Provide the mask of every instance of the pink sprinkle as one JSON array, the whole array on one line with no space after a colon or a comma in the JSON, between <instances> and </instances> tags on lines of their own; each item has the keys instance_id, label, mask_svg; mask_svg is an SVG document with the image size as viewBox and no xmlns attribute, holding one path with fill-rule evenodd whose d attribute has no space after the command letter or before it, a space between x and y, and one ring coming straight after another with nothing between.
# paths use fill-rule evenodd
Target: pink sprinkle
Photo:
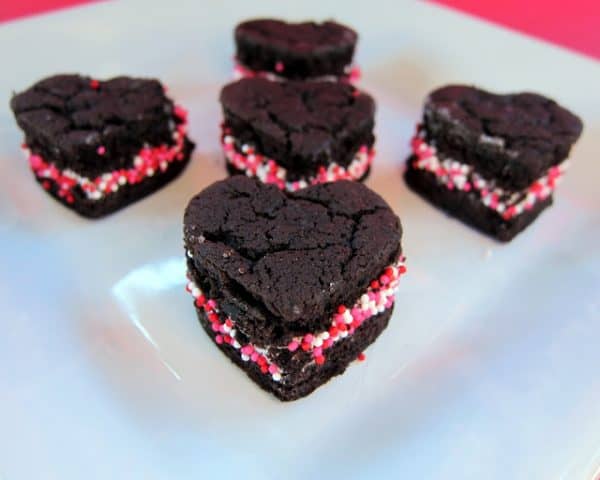
<instances>
[{"instance_id":1,"label":"pink sprinkle","mask_svg":"<svg viewBox=\"0 0 600 480\"><path fill-rule=\"evenodd\" d=\"M284 66L283 62L279 61L275 63L275 71L280 73L284 71Z\"/></svg>"},{"instance_id":2,"label":"pink sprinkle","mask_svg":"<svg viewBox=\"0 0 600 480\"><path fill-rule=\"evenodd\" d=\"M313 350L313 355L316 357L322 356L322 347L318 347Z\"/></svg>"},{"instance_id":3,"label":"pink sprinkle","mask_svg":"<svg viewBox=\"0 0 600 480\"><path fill-rule=\"evenodd\" d=\"M297 350L299 346L299 344L297 341L293 340L288 345L288 350L292 352L293 352Z\"/></svg>"},{"instance_id":4,"label":"pink sprinkle","mask_svg":"<svg viewBox=\"0 0 600 480\"><path fill-rule=\"evenodd\" d=\"M251 354L251 359L253 362L257 362L257 361L259 357L259 355L256 351Z\"/></svg>"},{"instance_id":5,"label":"pink sprinkle","mask_svg":"<svg viewBox=\"0 0 600 480\"><path fill-rule=\"evenodd\" d=\"M361 71L359 67L353 67L349 75L349 80L350 82L354 82L358 81L361 77Z\"/></svg>"},{"instance_id":6,"label":"pink sprinkle","mask_svg":"<svg viewBox=\"0 0 600 480\"><path fill-rule=\"evenodd\" d=\"M241 348L242 355L243 354L249 356L251 356L254 350L252 346L253 345L247 345Z\"/></svg>"},{"instance_id":7,"label":"pink sprinkle","mask_svg":"<svg viewBox=\"0 0 600 480\"><path fill-rule=\"evenodd\" d=\"M268 368L269 373L274 374L278 372L278 367L274 364L270 364Z\"/></svg>"},{"instance_id":8,"label":"pink sprinkle","mask_svg":"<svg viewBox=\"0 0 600 480\"><path fill-rule=\"evenodd\" d=\"M221 335L217 335L215 338L215 342L218 344L222 344L223 342L223 337Z\"/></svg>"},{"instance_id":9,"label":"pink sprinkle","mask_svg":"<svg viewBox=\"0 0 600 480\"><path fill-rule=\"evenodd\" d=\"M97 148L97 154L101 156L105 154L106 153L106 149L104 145L103 147L102 145Z\"/></svg>"},{"instance_id":10,"label":"pink sprinkle","mask_svg":"<svg viewBox=\"0 0 600 480\"><path fill-rule=\"evenodd\" d=\"M314 336L313 335L309 333L310 334L306 334L304 338L304 343L312 344L313 340L314 340Z\"/></svg>"},{"instance_id":11,"label":"pink sprinkle","mask_svg":"<svg viewBox=\"0 0 600 480\"><path fill-rule=\"evenodd\" d=\"M411 147L414 152L417 152L422 144L423 144L423 140L419 137L413 137L411 141Z\"/></svg>"},{"instance_id":12,"label":"pink sprinkle","mask_svg":"<svg viewBox=\"0 0 600 480\"><path fill-rule=\"evenodd\" d=\"M32 169L36 170L42 168L42 167L44 163L41 157L37 155L31 155L29 161L30 159L30 164Z\"/></svg>"}]
</instances>

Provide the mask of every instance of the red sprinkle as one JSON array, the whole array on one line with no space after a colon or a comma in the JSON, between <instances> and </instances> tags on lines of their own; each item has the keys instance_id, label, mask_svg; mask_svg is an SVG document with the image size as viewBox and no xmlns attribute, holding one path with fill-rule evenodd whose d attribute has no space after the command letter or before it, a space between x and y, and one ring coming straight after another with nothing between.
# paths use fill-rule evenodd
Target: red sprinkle
<instances>
[{"instance_id":1,"label":"red sprinkle","mask_svg":"<svg viewBox=\"0 0 600 480\"><path fill-rule=\"evenodd\" d=\"M365 360L366 359L366 355L362 352L358 355L357 360L361 362Z\"/></svg>"},{"instance_id":2,"label":"red sprinkle","mask_svg":"<svg viewBox=\"0 0 600 480\"><path fill-rule=\"evenodd\" d=\"M325 362L325 357L321 355L321 356L316 357L315 360L316 364L321 365Z\"/></svg>"},{"instance_id":3,"label":"red sprinkle","mask_svg":"<svg viewBox=\"0 0 600 480\"><path fill-rule=\"evenodd\" d=\"M98 89L99 87L99 81L95 79L92 79L90 82L90 87L93 89Z\"/></svg>"}]
</instances>

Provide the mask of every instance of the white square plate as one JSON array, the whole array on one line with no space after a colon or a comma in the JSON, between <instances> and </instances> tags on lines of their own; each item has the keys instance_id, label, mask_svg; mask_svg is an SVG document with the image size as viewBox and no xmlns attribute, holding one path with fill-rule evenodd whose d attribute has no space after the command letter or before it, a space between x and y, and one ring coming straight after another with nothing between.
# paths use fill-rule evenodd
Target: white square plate
<instances>
[{"instance_id":1,"label":"white square plate","mask_svg":"<svg viewBox=\"0 0 600 480\"><path fill-rule=\"evenodd\" d=\"M595 61L423 2L196 2L104 2L0 26L0 57L4 62L0 85L0 232L0 479L34 479L315 478L498 479L592 479L600 464L600 250L600 100L600 65ZM362 84L378 101L376 164L367 185L382 194L402 218L409 272L403 279L391 325L367 353L367 360L299 402L282 404L260 390L219 352L201 330L184 284L181 222L183 209L193 194L225 175L218 143L218 90L231 77L232 29L239 20L260 15L283 16L294 19L334 17L355 27L361 35L358 56L364 74ZM473 83L497 91L533 90L551 96L582 116L586 128L572 155L572 167L555 198L555 205L509 245L499 244L449 218L406 189L400 170L426 92L449 82ZM84 72L99 78L120 74L157 76L191 113L191 137L198 143L194 158L184 175L161 191L127 209L99 221L84 221L52 200L35 183L18 149L22 138L7 107L11 91L22 90L41 77L58 72Z\"/></svg>"}]
</instances>

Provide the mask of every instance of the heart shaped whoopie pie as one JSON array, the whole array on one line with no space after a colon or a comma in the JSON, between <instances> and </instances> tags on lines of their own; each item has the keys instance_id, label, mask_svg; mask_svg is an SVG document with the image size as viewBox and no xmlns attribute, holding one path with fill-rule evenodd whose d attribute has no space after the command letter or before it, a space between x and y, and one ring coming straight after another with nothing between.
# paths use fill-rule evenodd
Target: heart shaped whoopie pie
<instances>
[{"instance_id":1,"label":"heart shaped whoopie pie","mask_svg":"<svg viewBox=\"0 0 600 480\"><path fill-rule=\"evenodd\" d=\"M245 176L235 176L210 186L191 200L184 215L184 241L188 259L189 289L194 295L200 322L226 355L246 371L254 381L283 400L292 400L306 395L335 375L340 374L385 328L391 315L394 295L399 277L404 270L400 240L402 231L399 219L381 197L360 183L345 181L317 185L290 194Z\"/></svg>"},{"instance_id":2,"label":"heart shaped whoopie pie","mask_svg":"<svg viewBox=\"0 0 600 480\"><path fill-rule=\"evenodd\" d=\"M236 58L236 75L250 77L259 76L270 79L283 78L301 80L315 79L326 77L331 79L356 80L358 75L357 69L352 69L353 56L358 36L356 32L347 26L331 21L320 23L312 22L290 23L275 19L262 18L242 22L235 28Z\"/></svg>"},{"instance_id":3,"label":"heart shaped whoopie pie","mask_svg":"<svg viewBox=\"0 0 600 480\"><path fill-rule=\"evenodd\" d=\"M372 97L348 84L332 82L272 82L257 77L228 84L222 89L220 97L223 111L222 144L229 172L255 177L266 183L272 183L283 189L294 191L309 185L344 179L353 180L363 180L367 176L373 159L375 102Z\"/></svg>"},{"instance_id":4,"label":"heart shaped whoopie pie","mask_svg":"<svg viewBox=\"0 0 600 480\"><path fill-rule=\"evenodd\" d=\"M29 155L30 166L38 182L53 196L65 205L86 217L98 217L112 212L129 204L158 189L178 175L187 164L194 146L187 136L187 112L167 97L164 86L156 79L120 77L102 81L83 76L69 74L53 76L42 80L12 98L11 106L18 124L25 133L24 146Z\"/></svg>"},{"instance_id":5,"label":"heart shaped whoopie pie","mask_svg":"<svg viewBox=\"0 0 600 480\"><path fill-rule=\"evenodd\" d=\"M551 99L534 93L497 94L466 85L449 85L432 91L425 101L422 120L411 143L413 152L407 163L405 178L409 186L432 203L466 223L502 241L509 241L533 222L543 210L552 204L554 190L566 170L569 151L582 132L582 122L578 117Z\"/></svg>"}]
</instances>

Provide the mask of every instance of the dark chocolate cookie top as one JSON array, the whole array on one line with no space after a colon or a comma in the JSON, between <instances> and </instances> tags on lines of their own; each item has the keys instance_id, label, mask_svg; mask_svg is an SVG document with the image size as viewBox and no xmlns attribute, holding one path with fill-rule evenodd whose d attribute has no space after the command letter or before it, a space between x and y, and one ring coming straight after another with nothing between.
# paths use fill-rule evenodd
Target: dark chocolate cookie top
<instances>
[{"instance_id":1,"label":"dark chocolate cookie top","mask_svg":"<svg viewBox=\"0 0 600 480\"><path fill-rule=\"evenodd\" d=\"M461 85L452 85L443 87L431 93L425 102L424 123L432 137L448 148L462 151L469 163L478 163L487 175L504 181L509 186L523 188L539 177L551 166L559 163L566 158L572 145L582 133L582 123L579 118L550 99L535 93L523 93L498 95L473 87Z\"/></svg>"},{"instance_id":2,"label":"dark chocolate cookie top","mask_svg":"<svg viewBox=\"0 0 600 480\"><path fill-rule=\"evenodd\" d=\"M330 82L271 82L264 79L254 78L241 80L223 87L220 97L226 122L237 139L253 143L258 151L288 168L296 168L300 165L311 166L327 164L333 161L344 164L350 161L361 143L370 146L374 140L373 133L375 105L373 98L347 84Z\"/></svg>"},{"instance_id":3,"label":"dark chocolate cookie top","mask_svg":"<svg viewBox=\"0 0 600 480\"><path fill-rule=\"evenodd\" d=\"M155 145L172 143L172 134L170 126L175 120L173 102L166 97L162 86L158 80L120 77L105 81L98 81L79 75L57 75L42 80L23 92L14 96L10 102L18 124L25 133L27 146L61 168L73 168L78 174L95 175L132 163L134 156L144 144ZM104 154L98 155L98 148L102 146Z\"/></svg>"},{"instance_id":4,"label":"dark chocolate cookie top","mask_svg":"<svg viewBox=\"0 0 600 480\"><path fill-rule=\"evenodd\" d=\"M235 176L210 186L191 200L184 215L184 241L195 267L222 281L221 289L235 292L238 297L260 305L267 310L273 322L292 325L299 330L327 327L328 317L339 304L352 304L384 268L395 261L401 252L401 222L381 197L360 183L345 181L313 186L295 193L285 193L274 187L243 176Z\"/></svg>"},{"instance_id":5,"label":"dark chocolate cookie top","mask_svg":"<svg viewBox=\"0 0 600 480\"><path fill-rule=\"evenodd\" d=\"M299 53L321 52L342 47L354 47L357 40L357 33L348 27L332 21L328 21L321 23L312 22L292 23L274 19L256 19L241 23L236 27L235 34L236 38L242 37L246 41L251 41L255 43L268 45L272 48L279 48L286 52L293 51Z\"/></svg>"}]
</instances>

